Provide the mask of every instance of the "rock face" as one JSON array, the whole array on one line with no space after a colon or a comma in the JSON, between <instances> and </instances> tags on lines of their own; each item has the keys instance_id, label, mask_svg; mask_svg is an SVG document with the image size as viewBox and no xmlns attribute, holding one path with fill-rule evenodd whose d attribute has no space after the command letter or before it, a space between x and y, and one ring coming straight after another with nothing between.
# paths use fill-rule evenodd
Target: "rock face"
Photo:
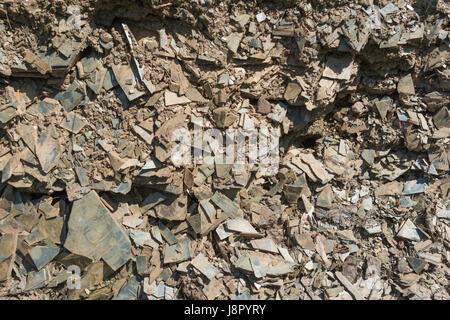
<instances>
[{"instance_id":1,"label":"rock face","mask_svg":"<svg viewBox=\"0 0 450 320\"><path fill-rule=\"evenodd\" d=\"M74 201L68 224L68 232L64 247L73 253L95 260L103 259L113 270L116 270L126 263L131 257L131 243L127 235L113 218L110 212L104 205L95 191L91 191L81 199Z\"/></svg>"},{"instance_id":2,"label":"rock face","mask_svg":"<svg viewBox=\"0 0 450 320\"><path fill-rule=\"evenodd\" d=\"M305 0L261 1L229 0L127 0L74 0L68 1L0 0L0 299L132 299L307 300L380 299L384 300L425 299L450 300L448 285L450 230L450 41L448 0ZM77 271L80 275L80 289L71 288Z\"/></svg>"}]
</instances>

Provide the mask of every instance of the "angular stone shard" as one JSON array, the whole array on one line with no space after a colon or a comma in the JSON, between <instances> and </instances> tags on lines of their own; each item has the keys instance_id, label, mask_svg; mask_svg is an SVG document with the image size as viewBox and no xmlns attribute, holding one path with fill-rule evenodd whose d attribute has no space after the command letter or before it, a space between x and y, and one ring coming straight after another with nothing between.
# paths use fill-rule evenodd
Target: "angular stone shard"
<instances>
[{"instance_id":1,"label":"angular stone shard","mask_svg":"<svg viewBox=\"0 0 450 320\"><path fill-rule=\"evenodd\" d=\"M68 232L64 247L74 253L96 260L103 259L113 270L117 270L131 258L131 242L125 233L114 219L109 211L104 205L95 191L91 191L81 199L74 201L68 224Z\"/></svg>"},{"instance_id":2,"label":"angular stone shard","mask_svg":"<svg viewBox=\"0 0 450 320\"><path fill-rule=\"evenodd\" d=\"M112 68L115 78L119 84L126 96L129 101L132 101L140 97L145 94L145 91L141 91L137 89L137 77L136 73L131 66L127 65L113 65Z\"/></svg>"},{"instance_id":3,"label":"angular stone shard","mask_svg":"<svg viewBox=\"0 0 450 320\"><path fill-rule=\"evenodd\" d=\"M0 282L4 281L9 279L11 275L11 271L14 263L16 252L17 247L18 233L8 233L0 237Z\"/></svg>"},{"instance_id":4,"label":"angular stone shard","mask_svg":"<svg viewBox=\"0 0 450 320\"><path fill-rule=\"evenodd\" d=\"M39 270L52 260L60 252L60 248L55 247L35 246L37 247L30 248L28 252L38 270Z\"/></svg>"},{"instance_id":5,"label":"angular stone shard","mask_svg":"<svg viewBox=\"0 0 450 320\"><path fill-rule=\"evenodd\" d=\"M403 77L399 80L397 88L399 95L404 95L406 96L415 95L415 90L414 85L411 74L409 74Z\"/></svg>"},{"instance_id":6,"label":"angular stone shard","mask_svg":"<svg viewBox=\"0 0 450 320\"><path fill-rule=\"evenodd\" d=\"M67 112L69 112L79 105L83 100L85 95L85 90L82 83L80 81L76 80L69 86L69 88L64 92L62 92L55 96L55 100L56 98L61 104Z\"/></svg>"},{"instance_id":7,"label":"angular stone shard","mask_svg":"<svg viewBox=\"0 0 450 320\"><path fill-rule=\"evenodd\" d=\"M55 139L51 137L50 130L42 134L38 140L36 147L36 155L41 165L42 170L47 173L54 168L57 164L59 160L60 156L60 146L59 142Z\"/></svg>"},{"instance_id":8,"label":"angular stone shard","mask_svg":"<svg viewBox=\"0 0 450 320\"><path fill-rule=\"evenodd\" d=\"M191 264L204 275L210 280L212 280L219 272L219 270L212 265L205 256L201 253L200 252L191 262Z\"/></svg>"},{"instance_id":9,"label":"angular stone shard","mask_svg":"<svg viewBox=\"0 0 450 320\"><path fill-rule=\"evenodd\" d=\"M420 241L420 235L417 228L416 227L412 221L408 219L405 222L398 232L397 237L413 241Z\"/></svg>"},{"instance_id":10,"label":"angular stone shard","mask_svg":"<svg viewBox=\"0 0 450 320\"><path fill-rule=\"evenodd\" d=\"M191 259L190 250L190 242L188 238L184 238L184 239L172 245L166 244L163 251L164 263L164 264L169 263L177 263L185 261Z\"/></svg>"},{"instance_id":11,"label":"angular stone shard","mask_svg":"<svg viewBox=\"0 0 450 320\"><path fill-rule=\"evenodd\" d=\"M262 235L256 231L253 227L247 220L243 219L235 219L227 222L226 225L227 229L231 231L237 232L241 235L246 236L261 237Z\"/></svg>"},{"instance_id":12,"label":"angular stone shard","mask_svg":"<svg viewBox=\"0 0 450 320\"><path fill-rule=\"evenodd\" d=\"M211 199L212 202L217 206L223 210L225 214L229 217L236 217L239 209L238 205L236 204L224 195L218 192L216 192Z\"/></svg>"},{"instance_id":13,"label":"angular stone shard","mask_svg":"<svg viewBox=\"0 0 450 320\"><path fill-rule=\"evenodd\" d=\"M272 239L268 238L263 238L265 239L259 239L251 240L251 244L254 249L259 249L257 250L265 251L273 253L278 253L278 248L274 241Z\"/></svg>"},{"instance_id":14,"label":"angular stone shard","mask_svg":"<svg viewBox=\"0 0 450 320\"><path fill-rule=\"evenodd\" d=\"M179 96L175 93L167 90L164 95L165 99L165 105L168 106L184 104L190 103L192 101L185 96Z\"/></svg>"},{"instance_id":15,"label":"angular stone shard","mask_svg":"<svg viewBox=\"0 0 450 320\"><path fill-rule=\"evenodd\" d=\"M84 118L73 112L71 112L67 114L66 118L61 124L62 127L71 132L76 134L80 132L83 127L87 125L87 121Z\"/></svg>"},{"instance_id":16,"label":"angular stone shard","mask_svg":"<svg viewBox=\"0 0 450 320\"><path fill-rule=\"evenodd\" d=\"M351 76L354 71L353 58L350 56L346 56L342 57L338 56L330 56L327 61L325 69L322 76L332 79L343 80L350 80Z\"/></svg>"},{"instance_id":17,"label":"angular stone shard","mask_svg":"<svg viewBox=\"0 0 450 320\"><path fill-rule=\"evenodd\" d=\"M240 44L240 43L243 37L243 33L234 33L227 37L227 41L226 41L228 49L232 52L236 54Z\"/></svg>"}]
</instances>

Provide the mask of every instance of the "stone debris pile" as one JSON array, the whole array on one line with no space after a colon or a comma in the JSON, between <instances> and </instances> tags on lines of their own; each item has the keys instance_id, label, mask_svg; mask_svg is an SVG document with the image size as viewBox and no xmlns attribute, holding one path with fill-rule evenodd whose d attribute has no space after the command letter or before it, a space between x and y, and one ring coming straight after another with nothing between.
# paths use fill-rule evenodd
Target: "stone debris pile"
<instances>
[{"instance_id":1,"label":"stone debris pile","mask_svg":"<svg viewBox=\"0 0 450 320\"><path fill-rule=\"evenodd\" d=\"M5 299L168 299L270 299L285 300L449 299L448 287L450 252L450 68L450 5L445 1L375 0L343 1L218 1L214 0L127 2L117 0L29 1L6 0L0 6L0 298ZM245 163L217 161L229 150L219 141L231 141L233 148L244 150ZM187 146L189 161L173 154L181 146ZM276 154L276 170L267 170L268 154ZM174 132L192 132L192 137L174 141ZM261 137L277 137L275 144L261 145ZM233 133L247 133L242 144ZM258 131L258 149L250 145Z\"/></svg>"}]
</instances>

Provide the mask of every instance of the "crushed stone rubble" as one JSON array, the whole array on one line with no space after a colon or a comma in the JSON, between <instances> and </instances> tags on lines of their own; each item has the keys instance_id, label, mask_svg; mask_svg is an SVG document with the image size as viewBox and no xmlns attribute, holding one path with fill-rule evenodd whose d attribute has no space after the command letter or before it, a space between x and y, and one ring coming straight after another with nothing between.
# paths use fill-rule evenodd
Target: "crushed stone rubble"
<instances>
[{"instance_id":1,"label":"crushed stone rubble","mask_svg":"<svg viewBox=\"0 0 450 320\"><path fill-rule=\"evenodd\" d=\"M450 26L450 6L447 1L377 0L306 0L260 1L199 0L123 1L117 0L27 1L5 0L0 5L0 299L63 299L176 300L181 299L262 300L448 300L450 245ZM179 129L191 132L194 128L211 129L230 140L230 129L277 133L277 150L277 171L264 170L267 159L258 158L255 163L220 163L215 156L225 151L210 135L191 149L203 153L204 162L184 162L172 154L179 145L171 136Z\"/></svg>"}]
</instances>

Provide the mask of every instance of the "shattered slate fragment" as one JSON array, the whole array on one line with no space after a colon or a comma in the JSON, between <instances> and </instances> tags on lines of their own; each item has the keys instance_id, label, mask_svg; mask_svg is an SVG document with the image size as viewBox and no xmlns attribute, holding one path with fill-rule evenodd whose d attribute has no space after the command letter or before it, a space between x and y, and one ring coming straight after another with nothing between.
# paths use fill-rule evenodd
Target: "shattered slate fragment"
<instances>
[{"instance_id":1,"label":"shattered slate fragment","mask_svg":"<svg viewBox=\"0 0 450 320\"><path fill-rule=\"evenodd\" d=\"M400 79L398 83L397 89L399 94L402 95L408 96L415 95L415 91L414 84L410 73Z\"/></svg>"},{"instance_id":2,"label":"shattered slate fragment","mask_svg":"<svg viewBox=\"0 0 450 320\"><path fill-rule=\"evenodd\" d=\"M112 65L112 69L116 80L119 84L129 101L132 101L140 97L145 94L145 91L141 91L137 89L137 77L134 69L130 66L121 64L122 65Z\"/></svg>"},{"instance_id":3,"label":"shattered slate fragment","mask_svg":"<svg viewBox=\"0 0 450 320\"><path fill-rule=\"evenodd\" d=\"M227 46L230 51L236 54L240 44L240 43L243 37L243 33L234 33L227 37Z\"/></svg>"},{"instance_id":4,"label":"shattered slate fragment","mask_svg":"<svg viewBox=\"0 0 450 320\"><path fill-rule=\"evenodd\" d=\"M422 178L418 178L420 179L407 181L403 186L403 190L402 194L405 195L409 195L421 193L425 192L426 180Z\"/></svg>"},{"instance_id":5,"label":"shattered slate fragment","mask_svg":"<svg viewBox=\"0 0 450 320\"><path fill-rule=\"evenodd\" d=\"M407 240L416 241L420 241L420 236L418 230L412 221L408 219L408 220L405 221L396 236Z\"/></svg>"},{"instance_id":6,"label":"shattered slate fragment","mask_svg":"<svg viewBox=\"0 0 450 320\"><path fill-rule=\"evenodd\" d=\"M69 112L71 113L68 113L65 119L61 124L61 126L71 132L76 134L80 132L87 124L86 120L85 119L74 112Z\"/></svg>"},{"instance_id":7,"label":"shattered slate fragment","mask_svg":"<svg viewBox=\"0 0 450 320\"><path fill-rule=\"evenodd\" d=\"M330 56L327 61L325 69L322 76L332 79L345 80L349 80L353 71L354 66L353 65L353 58L350 56L345 56L341 57L335 56Z\"/></svg>"},{"instance_id":8,"label":"shattered slate fragment","mask_svg":"<svg viewBox=\"0 0 450 320\"><path fill-rule=\"evenodd\" d=\"M212 280L219 272L208 260L202 253L199 253L191 262L192 265L209 279Z\"/></svg>"},{"instance_id":9,"label":"shattered slate fragment","mask_svg":"<svg viewBox=\"0 0 450 320\"><path fill-rule=\"evenodd\" d=\"M115 271L131 258L131 244L125 233L113 218L108 210L104 205L95 191L91 191L81 199L74 201L68 224L68 232L64 247L72 252L95 260L102 259Z\"/></svg>"},{"instance_id":10,"label":"shattered slate fragment","mask_svg":"<svg viewBox=\"0 0 450 320\"><path fill-rule=\"evenodd\" d=\"M69 87L65 92L60 93L54 97L61 103L61 105L64 107L65 111L70 112L80 104L84 98L85 92L85 90L81 82L77 80L75 80Z\"/></svg>"},{"instance_id":11,"label":"shattered slate fragment","mask_svg":"<svg viewBox=\"0 0 450 320\"><path fill-rule=\"evenodd\" d=\"M36 155L38 158L41 165L42 170L47 173L55 167L58 163L60 156L61 156L60 151L60 145L58 141L51 136L51 129L46 132L42 133L37 142L36 149Z\"/></svg>"},{"instance_id":12,"label":"shattered slate fragment","mask_svg":"<svg viewBox=\"0 0 450 320\"><path fill-rule=\"evenodd\" d=\"M32 248L28 251L34 263L38 270L39 270L52 260L60 251L60 249L58 248L39 246L37 246Z\"/></svg>"}]
</instances>

